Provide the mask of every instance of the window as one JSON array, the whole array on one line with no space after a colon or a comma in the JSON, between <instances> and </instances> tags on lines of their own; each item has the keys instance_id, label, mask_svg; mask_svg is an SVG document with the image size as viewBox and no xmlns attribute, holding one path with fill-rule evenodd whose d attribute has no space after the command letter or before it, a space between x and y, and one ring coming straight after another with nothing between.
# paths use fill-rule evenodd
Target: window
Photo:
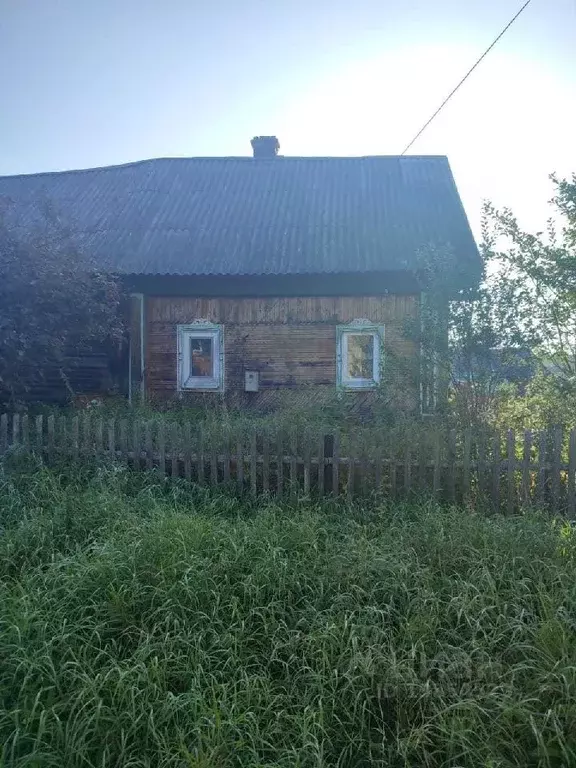
<instances>
[{"instance_id":1,"label":"window","mask_svg":"<svg viewBox=\"0 0 576 768\"><path fill-rule=\"evenodd\" d=\"M380 382L381 364L381 350L384 334L384 328L362 320L355 320L350 325L337 327L337 383L339 387L354 389L374 388Z\"/></svg>"},{"instance_id":2,"label":"window","mask_svg":"<svg viewBox=\"0 0 576 768\"><path fill-rule=\"evenodd\" d=\"M222 339L223 335L222 326L201 322L178 326L178 389L183 390L193 389L202 390L223 390L223 346Z\"/></svg>"}]
</instances>

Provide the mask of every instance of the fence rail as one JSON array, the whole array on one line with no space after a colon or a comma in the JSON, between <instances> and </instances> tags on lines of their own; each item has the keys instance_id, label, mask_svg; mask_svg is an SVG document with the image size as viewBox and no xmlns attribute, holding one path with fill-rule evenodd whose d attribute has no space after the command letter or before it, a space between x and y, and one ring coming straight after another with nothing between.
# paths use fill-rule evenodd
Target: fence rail
<instances>
[{"instance_id":1,"label":"fence rail","mask_svg":"<svg viewBox=\"0 0 576 768\"><path fill-rule=\"evenodd\" d=\"M55 416L8 414L0 415L0 455L17 450L34 452L50 462L62 457L121 461L136 469L155 469L162 474L183 477L201 485L237 487L253 494L268 493L280 496L300 493L321 497L330 495L351 498L377 493L396 498L413 493L429 493L443 501L464 504L488 503L495 509L510 514L524 507L539 506L576 518L576 430L557 429L517 434L512 430L491 434L438 429L403 439L382 430L377 444L369 446L340 433L258 432L235 434L224 431L206 433L191 423L100 418L88 413L81 416Z\"/></svg>"}]
</instances>

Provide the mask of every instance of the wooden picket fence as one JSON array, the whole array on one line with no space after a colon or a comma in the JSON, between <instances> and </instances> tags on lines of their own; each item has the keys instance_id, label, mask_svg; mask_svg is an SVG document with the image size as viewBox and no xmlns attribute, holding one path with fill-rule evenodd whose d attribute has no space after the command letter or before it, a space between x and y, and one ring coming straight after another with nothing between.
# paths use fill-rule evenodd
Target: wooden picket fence
<instances>
[{"instance_id":1,"label":"wooden picket fence","mask_svg":"<svg viewBox=\"0 0 576 768\"><path fill-rule=\"evenodd\" d=\"M236 435L223 431L206 433L191 423L100 418L87 412L81 416L35 416L8 414L0 415L0 455L17 451L36 453L48 462L63 458L123 462L136 469L154 469L161 474L185 478L200 485L233 487L252 494L324 496L364 497L376 493L399 499L410 494L430 494L442 501L473 506L483 504L508 514L533 506L576 518L576 431L559 428L538 432L483 434L438 429L403 441L381 429L378 433L380 441L367 447L358 435L355 442L349 434L300 432L274 433L253 431Z\"/></svg>"}]
</instances>

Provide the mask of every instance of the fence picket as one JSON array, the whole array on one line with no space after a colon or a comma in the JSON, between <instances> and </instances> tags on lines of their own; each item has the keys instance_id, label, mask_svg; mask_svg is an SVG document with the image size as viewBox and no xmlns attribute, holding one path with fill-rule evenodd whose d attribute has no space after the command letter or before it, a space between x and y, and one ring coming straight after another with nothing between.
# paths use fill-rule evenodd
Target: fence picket
<instances>
[{"instance_id":1,"label":"fence picket","mask_svg":"<svg viewBox=\"0 0 576 768\"><path fill-rule=\"evenodd\" d=\"M103 421L102 417L98 417L95 422L94 429L94 452L95 456L100 457L103 451Z\"/></svg>"},{"instance_id":2,"label":"fence picket","mask_svg":"<svg viewBox=\"0 0 576 768\"><path fill-rule=\"evenodd\" d=\"M173 422L171 426L171 478L179 478L179 459L180 437L180 430L177 422Z\"/></svg>"},{"instance_id":3,"label":"fence picket","mask_svg":"<svg viewBox=\"0 0 576 768\"><path fill-rule=\"evenodd\" d=\"M129 458L128 433L128 420L124 418L120 420L119 429L119 455L120 461L128 462Z\"/></svg>"},{"instance_id":4,"label":"fence picket","mask_svg":"<svg viewBox=\"0 0 576 768\"><path fill-rule=\"evenodd\" d=\"M54 453L55 449L55 418L53 414L49 414L47 421L47 433L48 437L47 444L48 454L48 458L51 459Z\"/></svg>"},{"instance_id":5,"label":"fence picket","mask_svg":"<svg viewBox=\"0 0 576 768\"><path fill-rule=\"evenodd\" d=\"M529 429L524 431L524 432L522 466L522 477L521 481L522 487L521 498L522 504L527 506L530 505L531 499L531 460L532 438L532 433Z\"/></svg>"},{"instance_id":6,"label":"fence picket","mask_svg":"<svg viewBox=\"0 0 576 768\"><path fill-rule=\"evenodd\" d=\"M43 416L44 415L40 414L35 417L35 445L36 449L41 456L44 452L43 435L43 429L44 423Z\"/></svg>"},{"instance_id":7,"label":"fence picket","mask_svg":"<svg viewBox=\"0 0 576 768\"><path fill-rule=\"evenodd\" d=\"M218 452L217 437L214 429L213 429L210 436L210 485L215 488L218 483Z\"/></svg>"},{"instance_id":8,"label":"fence picket","mask_svg":"<svg viewBox=\"0 0 576 768\"><path fill-rule=\"evenodd\" d=\"M133 461L133 466L135 469L139 469L141 465L141 431L140 424L136 418L133 423L132 436L133 443L132 447Z\"/></svg>"},{"instance_id":9,"label":"fence picket","mask_svg":"<svg viewBox=\"0 0 576 768\"><path fill-rule=\"evenodd\" d=\"M183 445L184 459L184 475L186 480L190 482L192 478L192 429L191 424L188 420L184 425Z\"/></svg>"},{"instance_id":10,"label":"fence picket","mask_svg":"<svg viewBox=\"0 0 576 768\"><path fill-rule=\"evenodd\" d=\"M547 446L548 436L546 431L542 430L540 434L539 442L538 461L537 490L537 500L538 506L542 508L544 506L546 495L546 476Z\"/></svg>"},{"instance_id":11,"label":"fence picket","mask_svg":"<svg viewBox=\"0 0 576 768\"><path fill-rule=\"evenodd\" d=\"M228 431L226 430L223 437L223 481L225 485L229 485L230 481L230 436Z\"/></svg>"},{"instance_id":12,"label":"fence picket","mask_svg":"<svg viewBox=\"0 0 576 768\"><path fill-rule=\"evenodd\" d=\"M197 467L197 476L198 484L202 486L205 484L205 443L203 427L200 425L198 429L198 447L197 454L198 452Z\"/></svg>"},{"instance_id":13,"label":"fence picket","mask_svg":"<svg viewBox=\"0 0 576 768\"><path fill-rule=\"evenodd\" d=\"M335 496L339 495L339 480L340 458L340 436L338 431L333 433L332 450L332 494Z\"/></svg>"},{"instance_id":14,"label":"fence picket","mask_svg":"<svg viewBox=\"0 0 576 768\"><path fill-rule=\"evenodd\" d=\"M14 413L12 421L12 444L15 446L20 443L20 414Z\"/></svg>"},{"instance_id":15,"label":"fence picket","mask_svg":"<svg viewBox=\"0 0 576 768\"><path fill-rule=\"evenodd\" d=\"M451 504L454 504L456 500L456 470L457 448L457 439L455 430L451 429L448 433L447 478L446 480L447 488L447 493L448 499Z\"/></svg>"},{"instance_id":16,"label":"fence picket","mask_svg":"<svg viewBox=\"0 0 576 768\"><path fill-rule=\"evenodd\" d=\"M464 503L468 503L470 499L471 479L471 469L472 437L472 429L466 429L464 436L463 455L462 486L462 499Z\"/></svg>"},{"instance_id":17,"label":"fence picket","mask_svg":"<svg viewBox=\"0 0 576 768\"><path fill-rule=\"evenodd\" d=\"M403 490L405 495L407 495L411 489L412 460L412 453L410 444L407 442L405 447L404 458L404 485Z\"/></svg>"},{"instance_id":18,"label":"fence picket","mask_svg":"<svg viewBox=\"0 0 576 768\"><path fill-rule=\"evenodd\" d=\"M88 456L92 453L92 437L91 433L92 421L90 413L86 412L83 417L82 422L82 434L80 448L80 452Z\"/></svg>"},{"instance_id":19,"label":"fence picket","mask_svg":"<svg viewBox=\"0 0 576 768\"><path fill-rule=\"evenodd\" d=\"M153 423L148 419L145 424L145 441L146 469L150 471L153 467L154 456L153 435Z\"/></svg>"},{"instance_id":20,"label":"fence picket","mask_svg":"<svg viewBox=\"0 0 576 768\"><path fill-rule=\"evenodd\" d=\"M325 481L325 442L326 436L322 433L320 436L318 443L318 476L317 481L318 495L321 499L324 495Z\"/></svg>"},{"instance_id":21,"label":"fence picket","mask_svg":"<svg viewBox=\"0 0 576 768\"><path fill-rule=\"evenodd\" d=\"M569 517L573 520L576 514L576 429L570 430L569 443L568 467L567 490L567 509Z\"/></svg>"},{"instance_id":22,"label":"fence picket","mask_svg":"<svg viewBox=\"0 0 576 768\"><path fill-rule=\"evenodd\" d=\"M269 440L268 436L265 432L262 439L262 455L263 459L262 470L262 488L264 493L268 493L270 488L269 477L270 471L269 448Z\"/></svg>"},{"instance_id":23,"label":"fence picket","mask_svg":"<svg viewBox=\"0 0 576 768\"><path fill-rule=\"evenodd\" d=\"M442 463L441 442L442 433L438 429L434 436L433 472L433 491L434 497L438 497L441 489Z\"/></svg>"},{"instance_id":24,"label":"fence picket","mask_svg":"<svg viewBox=\"0 0 576 768\"><path fill-rule=\"evenodd\" d=\"M242 435L237 439L236 454L236 477L238 485L241 491L244 486L244 436Z\"/></svg>"},{"instance_id":25,"label":"fence picket","mask_svg":"<svg viewBox=\"0 0 576 768\"><path fill-rule=\"evenodd\" d=\"M501 435L497 432L494 436L492 442L492 478L491 497L493 508L498 511L500 507L500 484L502 467L501 466Z\"/></svg>"},{"instance_id":26,"label":"fence picket","mask_svg":"<svg viewBox=\"0 0 576 768\"><path fill-rule=\"evenodd\" d=\"M250 490L252 495L256 497L257 491L257 434L255 430L250 433Z\"/></svg>"},{"instance_id":27,"label":"fence picket","mask_svg":"<svg viewBox=\"0 0 576 768\"><path fill-rule=\"evenodd\" d=\"M165 422L162 418L158 426L158 442L159 464L159 471L162 476L166 476L166 435Z\"/></svg>"},{"instance_id":28,"label":"fence picket","mask_svg":"<svg viewBox=\"0 0 576 768\"><path fill-rule=\"evenodd\" d=\"M22 444L26 449L30 448L29 421L29 417L26 413L22 416L21 425Z\"/></svg>"},{"instance_id":29,"label":"fence picket","mask_svg":"<svg viewBox=\"0 0 576 768\"><path fill-rule=\"evenodd\" d=\"M309 496L310 492L311 468L311 449L309 440L304 435L303 456L303 488L305 496Z\"/></svg>"},{"instance_id":30,"label":"fence picket","mask_svg":"<svg viewBox=\"0 0 576 768\"><path fill-rule=\"evenodd\" d=\"M71 424L71 449L73 458L77 460L79 453L79 420L78 416L73 416Z\"/></svg>"},{"instance_id":31,"label":"fence picket","mask_svg":"<svg viewBox=\"0 0 576 768\"><path fill-rule=\"evenodd\" d=\"M347 473L347 498L350 503L354 496L355 464L355 453L353 439L350 435L348 448Z\"/></svg>"},{"instance_id":32,"label":"fence picket","mask_svg":"<svg viewBox=\"0 0 576 768\"><path fill-rule=\"evenodd\" d=\"M110 459L116 459L115 431L115 420L111 418L108 422L108 451Z\"/></svg>"},{"instance_id":33,"label":"fence picket","mask_svg":"<svg viewBox=\"0 0 576 768\"><path fill-rule=\"evenodd\" d=\"M514 512L516 499L516 485L515 481L516 459L516 444L515 433L513 429L507 430L507 514L511 516Z\"/></svg>"},{"instance_id":34,"label":"fence picket","mask_svg":"<svg viewBox=\"0 0 576 768\"><path fill-rule=\"evenodd\" d=\"M283 493L284 479L284 436L281 430L279 431L276 437L276 488L278 497L281 498Z\"/></svg>"},{"instance_id":35,"label":"fence picket","mask_svg":"<svg viewBox=\"0 0 576 768\"><path fill-rule=\"evenodd\" d=\"M563 439L563 431L561 427L557 426L553 431L552 458L552 468L551 499L553 509L558 509L560 505L561 485L561 466Z\"/></svg>"},{"instance_id":36,"label":"fence picket","mask_svg":"<svg viewBox=\"0 0 576 768\"><path fill-rule=\"evenodd\" d=\"M8 415L5 413L3 413L0 418L0 452L4 453L7 449L8 445Z\"/></svg>"},{"instance_id":37,"label":"fence picket","mask_svg":"<svg viewBox=\"0 0 576 768\"><path fill-rule=\"evenodd\" d=\"M296 432L293 428L290 435L290 494L295 497L297 493L297 487L296 489L298 467L297 463L298 449L298 441Z\"/></svg>"}]
</instances>

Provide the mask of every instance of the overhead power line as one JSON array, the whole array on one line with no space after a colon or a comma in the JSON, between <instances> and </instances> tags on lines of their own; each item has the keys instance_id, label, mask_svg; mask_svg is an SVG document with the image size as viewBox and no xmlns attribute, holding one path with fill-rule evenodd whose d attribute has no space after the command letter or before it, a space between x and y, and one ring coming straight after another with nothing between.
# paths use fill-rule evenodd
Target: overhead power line
<instances>
[{"instance_id":1,"label":"overhead power line","mask_svg":"<svg viewBox=\"0 0 576 768\"><path fill-rule=\"evenodd\" d=\"M526 8L530 4L531 0L527 0L523 5L474 64L455 87L448 95L428 120L422 127L405 148L401 154L404 155L422 134L453 96L482 61Z\"/></svg>"}]
</instances>

